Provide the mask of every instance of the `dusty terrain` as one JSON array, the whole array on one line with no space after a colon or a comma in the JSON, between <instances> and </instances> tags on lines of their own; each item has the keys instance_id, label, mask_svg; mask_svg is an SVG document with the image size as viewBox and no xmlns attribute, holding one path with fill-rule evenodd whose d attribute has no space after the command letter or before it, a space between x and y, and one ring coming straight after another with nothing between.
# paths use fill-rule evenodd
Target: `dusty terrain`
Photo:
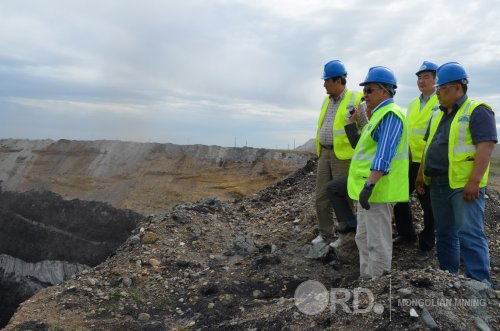
<instances>
[{"instance_id":1,"label":"dusty terrain","mask_svg":"<svg viewBox=\"0 0 500 331\"><path fill-rule=\"evenodd\" d=\"M118 208L126 208L145 214L160 212L180 202L193 202L207 196L216 196L224 200L229 200L254 193L267 187L304 165L310 157L309 153L287 151L283 152L252 148L227 148L216 146L124 142L120 141L21 140L5 139L0 141L0 179L5 190L22 191L33 189L42 189L52 191L68 199L94 200L107 202Z\"/></svg>"},{"instance_id":2,"label":"dusty terrain","mask_svg":"<svg viewBox=\"0 0 500 331\"><path fill-rule=\"evenodd\" d=\"M393 273L368 281L358 281L358 263L349 253L355 251L348 241L338 255L331 251L320 259L306 259L303 254L304 247L315 235L315 215L312 207L316 163L312 161L287 178L253 195L226 202L210 197L195 203L184 203L147 218L115 254L97 267L83 271L61 285L45 288L22 305L5 330L319 330L427 330L434 326L442 330L497 330L500 323L499 292L486 288L484 284L438 270L436 258L420 263L414 257L418 247L410 245L394 249ZM376 305L365 297L347 300L346 309L332 304L316 314L306 314L296 306L295 295L298 287L310 280L318 281L328 289L342 288L347 296L358 290L371 291ZM496 191L488 190L486 231L490 241L492 275L497 284L500 279L500 196ZM417 228L422 226L421 215L414 204ZM363 312L353 313L355 307L368 308ZM411 308L416 313L419 317L410 317Z\"/></svg>"}]
</instances>

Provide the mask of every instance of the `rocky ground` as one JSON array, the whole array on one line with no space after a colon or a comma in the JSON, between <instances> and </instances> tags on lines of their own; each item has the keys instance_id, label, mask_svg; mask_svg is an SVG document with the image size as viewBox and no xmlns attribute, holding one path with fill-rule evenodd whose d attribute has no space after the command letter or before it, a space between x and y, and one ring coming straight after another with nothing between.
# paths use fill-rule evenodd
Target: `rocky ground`
<instances>
[{"instance_id":1,"label":"rocky ground","mask_svg":"<svg viewBox=\"0 0 500 331\"><path fill-rule=\"evenodd\" d=\"M358 267L351 234L337 252L324 250L319 259L305 258L310 240L316 236L313 202L316 161L310 161L305 167L275 185L249 197L225 203L216 198L202 200L197 203L182 204L158 214L146 218L134 234L108 260L94 268L83 271L60 285L44 289L22 305L5 330L316 330L320 329L343 330L423 330L436 328L442 330L498 330L500 325L499 292L487 288L484 284L438 270L436 258L420 263L415 258L417 245L410 245L394 249L393 273L368 281L358 281ZM492 274L495 281L500 281L500 195L495 191L488 191L486 231L490 240ZM323 286L333 297L324 297L321 291L312 301L303 295ZM422 227L421 215L414 200L417 227ZM317 302L326 302L326 309L317 309ZM342 294L346 296L342 306Z\"/></svg>"}]
</instances>

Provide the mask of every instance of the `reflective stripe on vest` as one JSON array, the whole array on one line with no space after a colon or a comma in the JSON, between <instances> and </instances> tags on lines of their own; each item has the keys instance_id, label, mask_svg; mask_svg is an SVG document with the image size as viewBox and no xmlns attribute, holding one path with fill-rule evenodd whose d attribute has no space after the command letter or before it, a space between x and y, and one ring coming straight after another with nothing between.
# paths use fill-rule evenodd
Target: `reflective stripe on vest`
<instances>
[{"instance_id":1,"label":"reflective stripe on vest","mask_svg":"<svg viewBox=\"0 0 500 331\"><path fill-rule=\"evenodd\" d=\"M439 105L437 95L434 94L427 102L424 107L420 109L421 104L419 96L409 103L407 113L407 117L409 132L409 145L412 156L412 162L420 163L421 161L425 145L424 137L430 120L439 110Z\"/></svg>"},{"instance_id":2,"label":"reflective stripe on vest","mask_svg":"<svg viewBox=\"0 0 500 331\"><path fill-rule=\"evenodd\" d=\"M470 131L470 119L473 112L477 107L482 104L491 109L491 107L481 102L474 101L468 98L456 113L450 125L448 152L449 167L448 172L450 187L454 189L463 188L466 184L471 176L475 161L476 151L476 147L473 143ZM441 114L432 119L429 136L426 146L425 154L433 139L444 113L442 111ZM489 165L480 183L480 187L486 187L489 173ZM424 181L428 186L431 183L430 178L424 175Z\"/></svg>"},{"instance_id":3,"label":"reflective stripe on vest","mask_svg":"<svg viewBox=\"0 0 500 331\"><path fill-rule=\"evenodd\" d=\"M363 93L348 90L340 103L335 116L332 131L332 136L333 140L332 143L334 152L336 157L343 160L351 158L354 151L349 142L343 126L347 125L348 111L354 106L358 107ZM321 156L320 133L321 129L330 101L330 96L325 96L321 110L320 116L318 121L318 125L316 139L316 147L317 155Z\"/></svg>"},{"instance_id":4,"label":"reflective stripe on vest","mask_svg":"<svg viewBox=\"0 0 500 331\"><path fill-rule=\"evenodd\" d=\"M408 155L408 141L407 124L405 116L395 103L391 103L374 112L368 124L363 128L361 136L354 153L349 170L348 183L348 192L351 199L355 200L359 200L359 195L371 172L370 168L376 153L378 143L372 139L372 133L386 114L392 112L402 121L403 129L400 140L397 147L396 154L391 161L389 173L381 177L375 186L369 201L382 203L389 202L397 202L408 201L409 196L408 177L409 162Z\"/></svg>"},{"instance_id":5,"label":"reflective stripe on vest","mask_svg":"<svg viewBox=\"0 0 500 331\"><path fill-rule=\"evenodd\" d=\"M347 106L345 104L347 100L347 96L340 104L335 117L333 127L333 137L334 151L335 155L338 159L345 160L351 159L354 153L354 150L351 145L349 141L346 133L344 128L347 123L349 115L349 111L354 107L358 107L360 103L362 95L360 92L355 92L353 91L349 99Z\"/></svg>"}]
</instances>

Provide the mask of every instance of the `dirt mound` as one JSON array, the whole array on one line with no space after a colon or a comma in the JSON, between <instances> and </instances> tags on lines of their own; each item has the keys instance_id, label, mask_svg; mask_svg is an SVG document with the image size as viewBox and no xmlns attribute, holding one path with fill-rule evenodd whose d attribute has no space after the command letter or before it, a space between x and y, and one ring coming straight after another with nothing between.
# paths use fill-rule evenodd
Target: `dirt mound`
<instances>
[{"instance_id":1,"label":"dirt mound","mask_svg":"<svg viewBox=\"0 0 500 331\"><path fill-rule=\"evenodd\" d=\"M500 320L498 292L486 288L484 284L438 270L436 257L424 263L414 259L417 246L405 246L394 249L393 273L363 283L358 280L358 266L356 262L340 261L331 252L319 260L303 258L302 249L315 235L315 215L313 207L315 161L310 161L306 166L275 185L246 198L227 202L214 198L178 205L164 213L147 218L114 256L95 268L82 272L63 284L45 289L23 304L5 330L51 329L78 330L313 330L321 329L342 330L423 330L435 327L446 330L496 329ZM490 241L493 280L498 281L500 274L499 208L500 204L498 193L492 191L488 193L486 230ZM306 294L319 290L313 301L326 303L323 307L300 305L302 288ZM417 218L417 227L422 226L422 220Z\"/></svg>"}]
</instances>

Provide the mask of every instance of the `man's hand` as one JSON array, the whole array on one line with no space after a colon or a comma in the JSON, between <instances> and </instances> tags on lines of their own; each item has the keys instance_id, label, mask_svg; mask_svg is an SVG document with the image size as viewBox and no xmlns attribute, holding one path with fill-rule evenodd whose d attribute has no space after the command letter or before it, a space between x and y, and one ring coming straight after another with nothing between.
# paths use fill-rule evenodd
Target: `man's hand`
<instances>
[{"instance_id":1,"label":"man's hand","mask_svg":"<svg viewBox=\"0 0 500 331\"><path fill-rule=\"evenodd\" d=\"M360 109L355 107L353 107L349 112L349 116L347 122L349 124L355 123L358 119L360 115Z\"/></svg>"},{"instance_id":2,"label":"man's hand","mask_svg":"<svg viewBox=\"0 0 500 331\"><path fill-rule=\"evenodd\" d=\"M469 179L464 188L464 200L469 201L473 201L479 197L479 190L480 192L479 182Z\"/></svg>"},{"instance_id":3,"label":"man's hand","mask_svg":"<svg viewBox=\"0 0 500 331\"><path fill-rule=\"evenodd\" d=\"M359 198L359 202L364 209L368 210L370 209L370 205L368 201L371 195L373 190L373 186L372 186L368 183L366 183L363 188L363 189L360 193Z\"/></svg>"},{"instance_id":4,"label":"man's hand","mask_svg":"<svg viewBox=\"0 0 500 331\"><path fill-rule=\"evenodd\" d=\"M422 172L419 171L415 181L415 188L418 194L420 195L424 195L425 193L424 185L424 181Z\"/></svg>"},{"instance_id":5,"label":"man's hand","mask_svg":"<svg viewBox=\"0 0 500 331\"><path fill-rule=\"evenodd\" d=\"M475 157L474 166L470 177L464 188L464 200L469 201L473 201L479 197L479 189L480 183L488 167L489 162L491 158L491 155L495 145L495 141L485 141L477 144L476 147L476 153Z\"/></svg>"}]
</instances>

